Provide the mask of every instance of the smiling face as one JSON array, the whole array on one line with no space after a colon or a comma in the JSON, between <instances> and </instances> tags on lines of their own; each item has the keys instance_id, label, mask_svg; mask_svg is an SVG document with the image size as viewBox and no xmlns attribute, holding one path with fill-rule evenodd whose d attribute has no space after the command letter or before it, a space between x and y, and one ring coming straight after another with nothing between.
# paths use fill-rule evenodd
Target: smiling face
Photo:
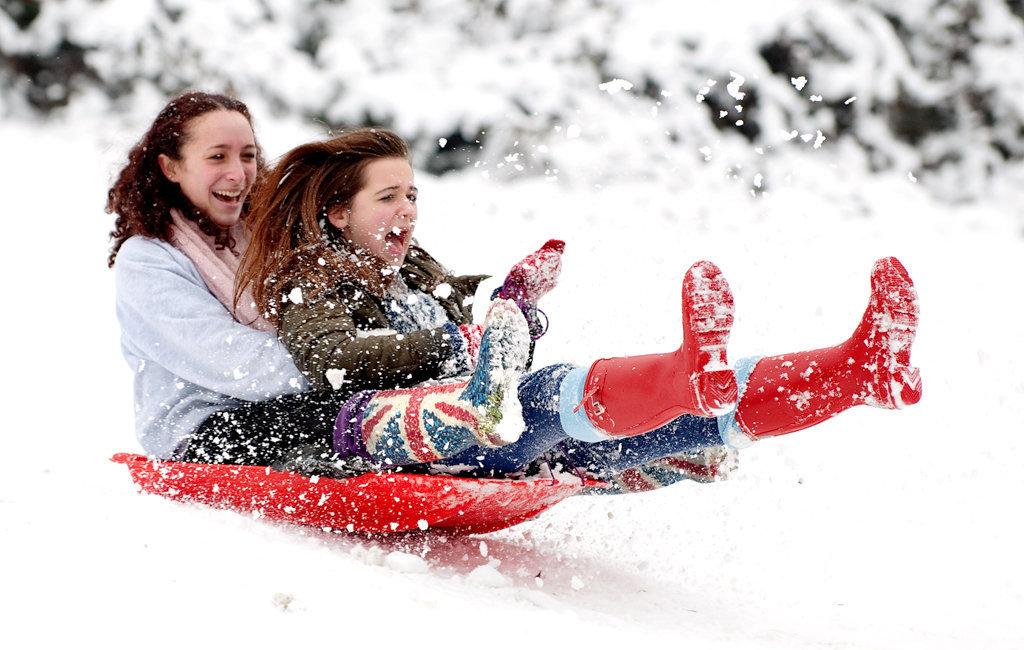
<instances>
[{"instance_id":1,"label":"smiling face","mask_svg":"<svg viewBox=\"0 0 1024 650\"><path fill-rule=\"evenodd\" d=\"M383 158L370 162L363 171L363 185L348 204L334 207L328 213L328 218L333 225L341 230L348 241L393 267L399 267L403 264L411 242L417 216L417 189L413 183L413 173L409 162L403 158Z\"/></svg>"},{"instance_id":2,"label":"smiling face","mask_svg":"<svg viewBox=\"0 0 1024 650\"><path fill-rule=\"evenodd\" d=\"M187 123L186 136L177 160L162 154L159 158L160 169L170 181L178 184L185 197L219 226L226 228L233 226L240 219L243 204L255 180L257 169L257 149L254 135L248 119L239 112L228 110L215 110L200 115Z\"/></svg>"}]
</instances>

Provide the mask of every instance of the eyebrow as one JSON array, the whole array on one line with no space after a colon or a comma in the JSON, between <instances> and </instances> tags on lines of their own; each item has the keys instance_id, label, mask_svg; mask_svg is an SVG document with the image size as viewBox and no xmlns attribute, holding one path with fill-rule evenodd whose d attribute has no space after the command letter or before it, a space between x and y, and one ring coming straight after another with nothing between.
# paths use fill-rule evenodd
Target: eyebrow
<instances>
[{"instance_id":1,"label":"eyebrow","mask_svg":"<svg viewBox=\"0 0 1024 650\"><path fill-rule=\"evenodd\" d=\"M208 150L221 149L229 148L231 146L227 144L217 144L209 147L208 146ZM244 146L243 145L243 149L255 149L257 145L253 144L248 144Z\"/></svg>"},{"instance_id":2,"label":"eyebrow","mask_svg":"<svg viewBox=\"0 0 1024 650\"><path fill-rule=\"evenodd\" d=\"M377 191L374 195L378 195L385 192L398 190L401 189L401 185L393 185L388 187L387 187ZM409 187L411 191L418 193L418 187L414 186Z\"/></svg>"}]
</instances>

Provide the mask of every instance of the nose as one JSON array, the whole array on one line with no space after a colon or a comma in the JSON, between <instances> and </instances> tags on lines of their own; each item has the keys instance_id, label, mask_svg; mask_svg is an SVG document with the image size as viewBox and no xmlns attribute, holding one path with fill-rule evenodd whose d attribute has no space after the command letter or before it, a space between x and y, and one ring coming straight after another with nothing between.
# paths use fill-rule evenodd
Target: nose
<instances>
[{"instance_id":1,"label":"nose","mask_svg":"<svg viewBox=\"0 0 1024 650\"><path fill-rule=\"evenodd\" d=\"M245 177L245 173L244 166L241 160L236 158L231 161L226 171L225 176L230 182L241 182Z\"/></svg>"},{"instance_id":2,"label":"nose","mask_svg":"<svg viewBox=\"0 0 1024 650\"><path fill-rule=\"evenodd\" d=\"M417 215L417 208L415 202L408 199L404 199L400 203L396 216L404 220L407 224L411 224L415 222Z\"/></svg>"}]
</instances>

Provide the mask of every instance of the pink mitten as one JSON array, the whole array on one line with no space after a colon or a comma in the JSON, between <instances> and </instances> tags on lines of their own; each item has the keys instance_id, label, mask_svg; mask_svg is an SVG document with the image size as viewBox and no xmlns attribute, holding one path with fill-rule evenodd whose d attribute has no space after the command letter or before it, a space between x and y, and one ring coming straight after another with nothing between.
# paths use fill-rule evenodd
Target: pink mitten
<instances>
[{"instance_id":1,"label":"pink mitten","mask_svg":"<svg viewBox=\"0 0 1024 650\"><path fill-rule=\"evenodd\" d=\"M529 324L531 336L535 339L540 337L546 328L539 320L537 302L556 285L561 269L562 254L565 247L565 241L551 239L539 249L526 257L514 266L508 274L501 288L496 292L495 297L514 300L523 312Z\"/></svg>"}]
</instances>

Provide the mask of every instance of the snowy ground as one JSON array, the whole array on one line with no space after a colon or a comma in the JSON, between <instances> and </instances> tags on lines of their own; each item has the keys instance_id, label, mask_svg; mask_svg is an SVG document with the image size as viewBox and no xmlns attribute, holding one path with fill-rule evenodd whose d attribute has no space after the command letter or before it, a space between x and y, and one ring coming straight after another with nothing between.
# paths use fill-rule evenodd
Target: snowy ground
<instances>
[{"instance_id":1,"label":"snowy ground","mask_svg":"<svg viewBox=\"0 0 1024 650\"><path fill-rule=\"evenodd\" d=\"M871 261L890 253L903 259L918 283L924 314L914 357L925 378L925 399L900 414L860 407L820 427L746 449L731 481L710 485L683 484L649 495L571 499L535 520L501 533L456 540L429 534L384 540L284 526L135 493L125 469L106 460L117 450L135 451L129 373L118 352L111 274L104 265L111 219L102 213L106 187L125 145L138 133L71 121L74 126L2 123L0 169L7 209L2 261L7 290L4 454L0 476L0 626L7 647L53 647L97 639L106 647L349 645L354 641L434 647L474 644L565 646L628 641L670 641L702 648L1019 648L1024 646L1024 543L1020 514L1024 380L1015 370L1024 353L1024 312L1015 283L1024 273L1020 194L1001 193L982 205L955 208L931 202L904 174L874 180L812 159L794 163L790 183L777 183L770 197L753 201L742 185L709 172L706 178L681 178L672 186L624 180L604 187L538 180L502 185L474 173L440 179L421 177L420 242L457 271L503 273L508 264L552 235L569 242L563 281L544 306L553 323L539 350L539 363L669 349L678 344L678 285L684 269L696 258L715 259L731 280L738 308L732 357L829 345L847 336L864 308ZM303 131L263 122L262 138L272 155L301 140Z\"/></svg>"}]
</instances>

